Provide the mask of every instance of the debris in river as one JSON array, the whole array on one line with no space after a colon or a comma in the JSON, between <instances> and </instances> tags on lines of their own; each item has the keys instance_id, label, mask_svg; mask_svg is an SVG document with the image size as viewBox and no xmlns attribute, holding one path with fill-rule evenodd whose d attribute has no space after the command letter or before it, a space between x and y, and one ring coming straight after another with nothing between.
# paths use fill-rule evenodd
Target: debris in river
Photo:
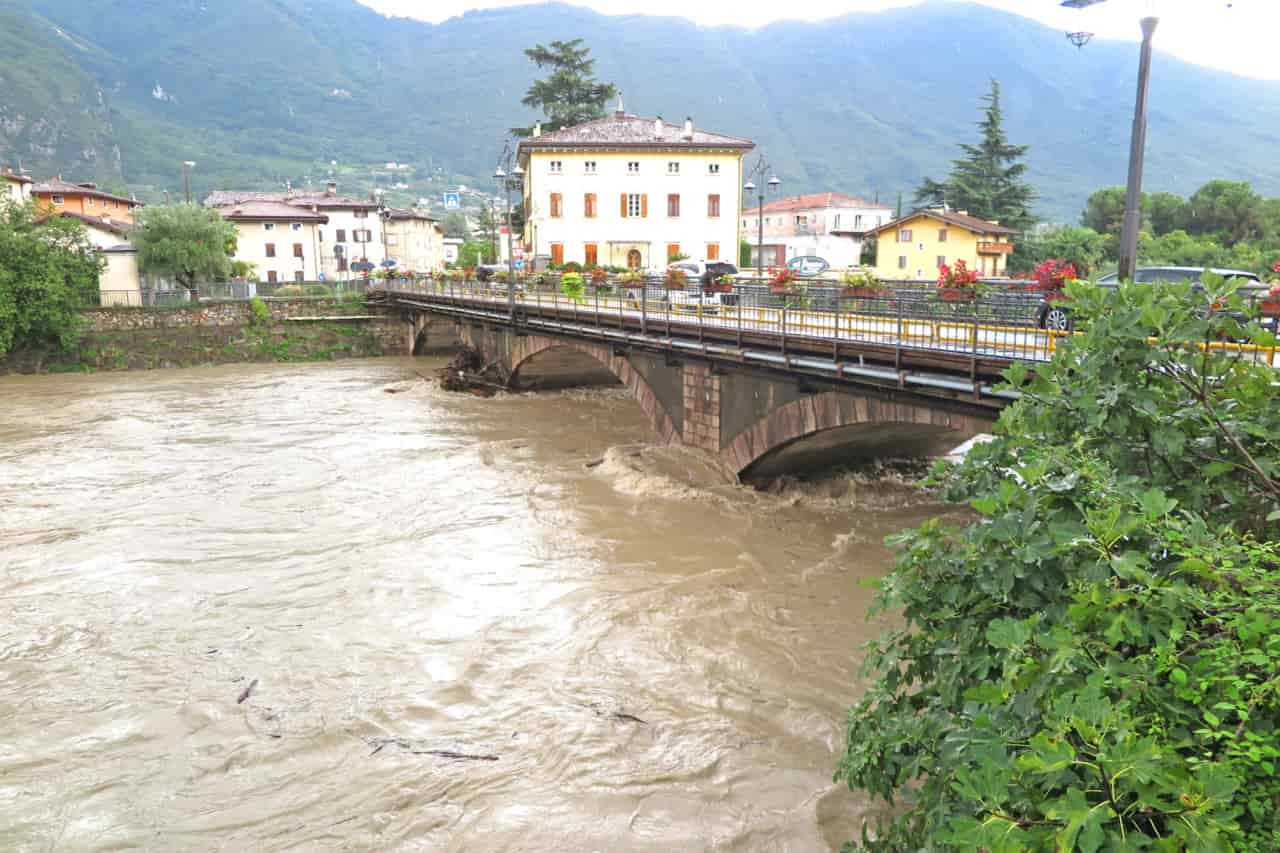
<instances>
[{"instance_id":1,"label":"debris in river","mask_svg":"<svg viewBox=\"0 0 1280 853\"><path fill-rule=\"evenodd\" d=\"M253 678L249 683L240 693L237 699L237 704L243 704L248 699L259 682L259 679Z\"/></svg>"},{"instance_id":2,"label":"debris in river","mask_svg":"<svg viewBox=\"0 0 1280 853\"><path fill-rule=\"evenodd\" d=\"M483 754L465 753L453 750L443 749L424 749L416 748L408 739L392 737L369 737L364 740L373 748L370 755L376 755L389 745L395 745L413 755L429 755L437 757L459 760L486 761L499 761L501 756L490 754Z\"/></svg>"},{"instance_id":3,"label":"debris in river","mask_svg":"<svg viewBox=\"0 0 1280 853\"><path fill-rule=\"evenodd\" d=\"M602 458L586 463L585 467L588 469L593 469L600 466L605 462L605 458Z\"/></svg>"},{"instance_id":4,"label":"debris in river","mask_svg":"<svg viewBox=\"0 0 1280 853\"><path fill-rule=\"evenodd\" d=\"M500 364L496 361L486 363L481 353L473 347L465 347L458 351L446 366L435 372L442 388L449 391L474 393L476 396L489 397L498 391L506 390L509 385Z\"/></svg>"},{"instance_id":5,"label":"debris in river","mask_svg":"<svg viewBox=\"0 0 1280 853\"><path fill-rule=\"evenodd\" d=\"M614 712L611 716L617 720L627 722L633 722L638 724L647 725L647 722L631 714L618 712Z\"/></svg>"}]
</instances>

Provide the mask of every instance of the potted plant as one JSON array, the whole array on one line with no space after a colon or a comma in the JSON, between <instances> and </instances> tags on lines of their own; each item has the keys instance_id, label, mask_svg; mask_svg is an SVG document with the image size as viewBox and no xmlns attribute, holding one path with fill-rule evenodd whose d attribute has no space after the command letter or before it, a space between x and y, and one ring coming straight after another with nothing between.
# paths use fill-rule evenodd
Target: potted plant
<instances>
[{"instance_id":1,"label":"potted plant","mask_svg":"<svg viewBox=\"0 0 1280 853\"><path fill-rule=\"evenodd\" d=\"M582 303L584 295L584 279L582 273L572 272L565 272L560 279L561 291L571 302Z\"/></svg>"},{"instance_id":2,"label":"potted plant","mask_svg":"<svg viewBox=\"0 0 1280 853\"><path fill-rule=\"evenodd\" d=\"M785 267L772 273L770 280L770 284L771 292L776 295L785 295L791 293L794 288L797 278L796 273L789 268Z\"/></svg>"},{"instance_id":3,"label":"potted plant","mask_svg":"<svg viewBox=\"0 0 1280 853\"><path fill-rule=\"evenodd\" d=\"M937 286L941 299L948 302L963 301L972 301L977 296L978 275L967 268L967 263L963 260L956 260L954 267L943 263L939 267L939 277L937 281Z\"/></svg>"},{"instance_id":4,"label":"potted plant","mask_svg":"<svg viewBox=\"0 0 1280 853\"><path fill-rule=\"evenodd\" d=\"M645 279L644 275L640 271L627 269L619 274L618 279L621 283L628 285L636 285L642 283Z\"/></svg>"},{"instance_id":5,"label":"potted plant","mask_svg":"<svg viewBox=\"0 0 1280 853\"><path fill-rule=\"evenodd\" d=\"M878 298L888 295L889 289L883 286L869 271L861 270L851 270L844 273L841 279L843 287L841 294L843 296L857 298Z\"/></svg>"},{"instance_id":6,"label":"potted plant","mask_svg":"<svg viewBox=\"0 0 1280 853\"><path fill-rule=\"evenodd\" d=\"M664 280L664 286L669 290L683 290L687 282L687 274L682 270L674 268L669 268L666 272Z\"/></svg>"},{"instance_id":7,"label":"potted plant","mask_svg":"<svg viewBox=\"0 0 1280 853\"><path fill-rule=\"evenodd\" d=\"M1273 268L1273 272L1277 273L1277 277L1273 279L1271 288L1263 298L1260 304L1261 313L1265 316L1280 316L1280 262L1277 262Z\"/></svg>"},{"instance_id":8,"label":"potted plant","mask_svg":"<svg viewBox=\"0 0 1280 853\"><path fill-rule=\"evenodd\" d=\"M1066 298L1064 288L1067 282L1076 280L1078 276L1076 268L1073 263L1048 258L1033 271L1032 276L1034 283L1031 289L1041 291L1046 302L1052 302Z\"/></svg>"},{"instance_id":9,"label":"potted plant","mask_svg":"<svg viewBox=\"0 0 1280 853\"><path fill-rule=\"evenodd\" d=\"M708 293L717 293L726 294L733 293L735 282L734 276L730 274L725 274L716 278L710 283L705 288Z\"/></svg>"}]
</instances>

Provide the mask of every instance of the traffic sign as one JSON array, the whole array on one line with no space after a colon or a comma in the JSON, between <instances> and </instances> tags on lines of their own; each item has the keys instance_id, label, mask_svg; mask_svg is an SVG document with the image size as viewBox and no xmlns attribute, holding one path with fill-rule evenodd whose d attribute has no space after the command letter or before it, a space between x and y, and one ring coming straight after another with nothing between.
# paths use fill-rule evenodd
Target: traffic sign
<instances>
[{"instance_id":1,"label":"traffic sign","mask_svg":"<svg viewBox=\"0 0 1280 853\"><path fill-rule=\"evenodd\" d=\"M515 259L520 259L524 257L524 252L523 248L519 246L515 246L512 250L512 254Z\"/></svg>"},{"instance_id":2,"label":"traffic sign","mask_svg":"<svg viewBox=\"0 0 1280 853\"><path fill-rule=\"evenodd\" d=\"M513 265L516 270L523 270L525 263L523 259L515 259Z\"/></svg>"},{"instance_id":3,"label":"traffic sign","mask_svg":"<svg viewBox=\"0 0 1280 853\"><path fill-rule=\"evenodd\" d=\"M460 209L460 194L457 192L444 192L444 204L446 210L456 210Z\"/></svg>"}]
</instances>

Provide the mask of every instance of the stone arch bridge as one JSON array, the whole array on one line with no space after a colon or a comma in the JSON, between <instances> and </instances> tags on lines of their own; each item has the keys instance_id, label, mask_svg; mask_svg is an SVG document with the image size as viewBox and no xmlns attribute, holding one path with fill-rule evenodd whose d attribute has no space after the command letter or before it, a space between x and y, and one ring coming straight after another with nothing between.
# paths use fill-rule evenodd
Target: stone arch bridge
<instances>
[{"instance_id":1,"label":"stone arch bridge","mask_svg":"<svg viewBox=\"0 0 1280 853\"><path fill-rule=\"evenodd\" d=\"M946 452L973 436L988 431L1005 399L961 400L955 392L945 394L838 379L810 375L800 364L756 365L700 350L676 351L659 346L625 345L582 335L522 328L500 322L425 311L410 311L415 354L441 351L460 345L472 346L501 368L515 390L544 390L585 385L619 384L630 390L660 441L696 447L716 455L730 469L746 479L820 470L837 462L861 458L890 458Z\"/></svg>"}]
</instances>

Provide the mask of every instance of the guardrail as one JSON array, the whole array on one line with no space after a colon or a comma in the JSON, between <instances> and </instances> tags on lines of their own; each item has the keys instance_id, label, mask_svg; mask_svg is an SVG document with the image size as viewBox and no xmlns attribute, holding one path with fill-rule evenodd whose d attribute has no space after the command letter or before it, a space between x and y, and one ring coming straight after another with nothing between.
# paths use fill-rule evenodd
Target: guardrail
<instances>
[{"instance_id":1,"label":"guardrail","mask_svg":"<svg viewBox=\"0 0 1280 853\"><path fill-rule=\"evenodd\" d=\"M492 315L515 315L514 319L545 318L582 327L638 328L642 334L736 341L739 347L748 335L757 347L765 340L785 358L789 352L829 350L835 362L843 358L841 347L862 345L901 363L903 352L959 355L988 362L1049 360L1067 333L1038 328L1035 312L1041 297L1021 284L981 291L948 301L935 288L902 287L867 296L852 295L834 287L830 293L779 294L759 284L736 285L732 292L708 293L696 290L669 290L652 279L641 282L584 284L580 297L571 297L550 281L517 283L509 292L506 283L455 279L375 282L371 292L427 297L483 310ZM1275 348L1223 341L1211 344L1210 348L1236 351L1258 363L1280 367Z\"/></svg>"}]
</instances>

